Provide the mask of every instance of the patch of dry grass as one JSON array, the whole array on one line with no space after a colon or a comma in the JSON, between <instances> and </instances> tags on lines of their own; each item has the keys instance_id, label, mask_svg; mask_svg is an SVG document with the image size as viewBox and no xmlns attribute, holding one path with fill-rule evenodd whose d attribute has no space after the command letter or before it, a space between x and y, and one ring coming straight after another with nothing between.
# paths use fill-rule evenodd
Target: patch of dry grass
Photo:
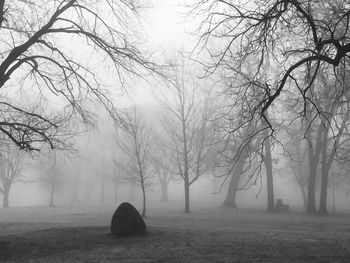
<instances>
[{"instance_id":1,"label":"patch of dry grass","mask_svg":"<svg viewBox=\"0 0 350 263\"><path fill-rule=\"evenodd\" d=\"M108 208L98 210L90 209L77 211L64 208L53 210L46 208L37 208L42 212L41 216L32 209L26 218L26 211L20 209L11 211L0 210L0 214L13 213L23 216L27 220L21 220L13 214L2 218L14 220L0 223L0 262L349 262L350 256L350 218L346 216L323 218L291 213L279 215L251 210L227 210L222 208L200 209L190 215L171 210L162 212L158 209L151 209L150 214L146 219L148 227L148 234L142 237L114 238L109 234L109 218L114 211Z\"/></svg>"}]
</instances>

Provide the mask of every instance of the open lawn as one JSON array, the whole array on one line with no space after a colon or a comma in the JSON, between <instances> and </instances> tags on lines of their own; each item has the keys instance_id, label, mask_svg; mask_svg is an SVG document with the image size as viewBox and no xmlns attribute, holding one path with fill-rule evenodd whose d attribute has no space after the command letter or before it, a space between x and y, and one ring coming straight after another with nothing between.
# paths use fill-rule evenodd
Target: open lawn
<instances>
[{"instance_id":1,"label":"open lawn","mask_svg":"<svg viewBox=\"0 0 350 263\"><path fill-rule=\"evenodd\" d=\"M41 207L35 207L0 209L0 262L350 262L350 215L331 216L327 218L314 216L309 216L299 213L270 214L263 211L243 209L233 209L196 207L191 214L185 214L181 212L182 208L177 204L170 209L166 203L156 203L149 209L146 221L148 228L148 234L142 237L114 238L109 234L109 223L115 207L86 207L82 208L66 207L49 208Z\"/></svg>"}]
</instances>

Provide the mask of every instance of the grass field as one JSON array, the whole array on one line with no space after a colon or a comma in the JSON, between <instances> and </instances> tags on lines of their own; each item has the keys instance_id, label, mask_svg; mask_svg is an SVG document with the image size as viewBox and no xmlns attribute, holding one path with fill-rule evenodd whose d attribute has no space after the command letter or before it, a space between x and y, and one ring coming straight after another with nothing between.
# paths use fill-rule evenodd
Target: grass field
<instances>
[{"instance_id":1,"label":"grass field","mask_svg":"<svg viewBox=\"0 0 350 263\"><path fill-rule=\"evenodd\" d=\"M149 209L146 221L148 228L148 234L141 237L113 238L109 232L110 220L115 208L111 207L59 207L55 208L35 207L0 209L0 262L180 262L350 262L350 215L343 214L326 218L306 215L293 212L281 214L271 214L263 211L243 209L229 209L199 206L194 208L192 214L185 214L181 212L181 206L176 204L170 208L168 204L162 203L156 203Z\"/></svg>"}]
</instances>

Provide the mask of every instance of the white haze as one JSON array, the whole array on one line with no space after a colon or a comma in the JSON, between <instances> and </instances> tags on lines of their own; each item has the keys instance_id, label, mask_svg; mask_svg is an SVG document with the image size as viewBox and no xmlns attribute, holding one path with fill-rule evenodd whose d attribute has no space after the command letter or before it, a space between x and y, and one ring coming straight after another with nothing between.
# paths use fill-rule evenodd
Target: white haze
<instances>
[{"instance_id":1,"label":"white haze","mask_svg":"<svg viewBox=\"0 0 350 263\"><path fill-rule=\"evenodd\" d=\"M55 197L55 205L61 206L74 205L93 205L106 204L115 205L120 202L133 200L136 204L141 204L141 194L139 188L134 189L129 185L123 185L118 191L117 200L115 197L113 179L113 173L116 168L113 161L119 150L114 140L115 133L114 126L107 113L100 107L97 113L99 121L99 127L79 137L76 145L80 156L60 164L65 173L63 185L56 190ZM154 0L155 9L146 11L147 17L144 27L146 31L145 38L147 47L151 47L156 55L172 56L177 49L190 49L195 43L186 32L193 28L193 24L184 25L183 8L176 5L180 2L167 0ZM144 108L144 112L152 108L157 108L157 103L152 94L157 93L157 89L163 88L158 81L152 80L148 82L140 80L134 80L125 93L117 88L114 100L122 109L134 104ZM217 178L209 174L201 178L191 186L191 202L220 206L226 193L227 183L221 187L224 178ZM49 190L38 183L21 183L14 184L11 191L10 200L10 206L48 205L49 200ZM281 198L293 208L302 209L302 200L300 192L296 184L292 184L292 175L286 171L282 173L276 173L274 180L275 198ZM255 207L266 208L266 199L264 174L262 174L262 185L253 186L248 190L239 192L237 198L237 205L243 207ZM176 204L180 203L184 200L183 183L179 180L170 183L169 194L169 199ZM148 204L153 200L160 200L160 189L156 182L147 195ZM343 192L336 192L337 208L348 208L348 198ZM37 175L38 171L29 169L24 171L25 177L29 181ZM117 79L109 74L105 75L107 84L112 86L118 83ZM104 187L104 201L101 197L102 177L105 181ZM26 99L32 94L23 94ZM125 97L120 97L123 92ZM56 99L52 98L51 103ZM103 72L102 67L99 72Z\"/></svg>"}]
</instances>

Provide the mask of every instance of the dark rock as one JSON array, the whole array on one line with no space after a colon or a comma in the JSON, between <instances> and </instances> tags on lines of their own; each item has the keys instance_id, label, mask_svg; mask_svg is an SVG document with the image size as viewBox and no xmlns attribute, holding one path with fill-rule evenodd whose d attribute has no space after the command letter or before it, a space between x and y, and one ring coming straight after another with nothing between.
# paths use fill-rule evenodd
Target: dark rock
<instances>
[{"instance_id":1,"label":"dark rock","mask_svg":"<svg viewBox=\"0 0 350 263\"><path fill-rule=\"evenodd\" d=\"M124 202L117 208L112 218L111 225L111 233L115 236L141 235L146 233L146 225L143 219L135 207L130 204L131 203Z\"/></svg>"},{"instance_id":2,"label":"dark rock","mask_svg":"<svg viewBox=\"0 0 350 263\"><path fill-rule=\"evenodd\" d=\"M289 211L289 205L283 204L283 200L282 199L278 199L275 206L274 210L278 212L281 211Z\"/></svg>"}]
</instances>

